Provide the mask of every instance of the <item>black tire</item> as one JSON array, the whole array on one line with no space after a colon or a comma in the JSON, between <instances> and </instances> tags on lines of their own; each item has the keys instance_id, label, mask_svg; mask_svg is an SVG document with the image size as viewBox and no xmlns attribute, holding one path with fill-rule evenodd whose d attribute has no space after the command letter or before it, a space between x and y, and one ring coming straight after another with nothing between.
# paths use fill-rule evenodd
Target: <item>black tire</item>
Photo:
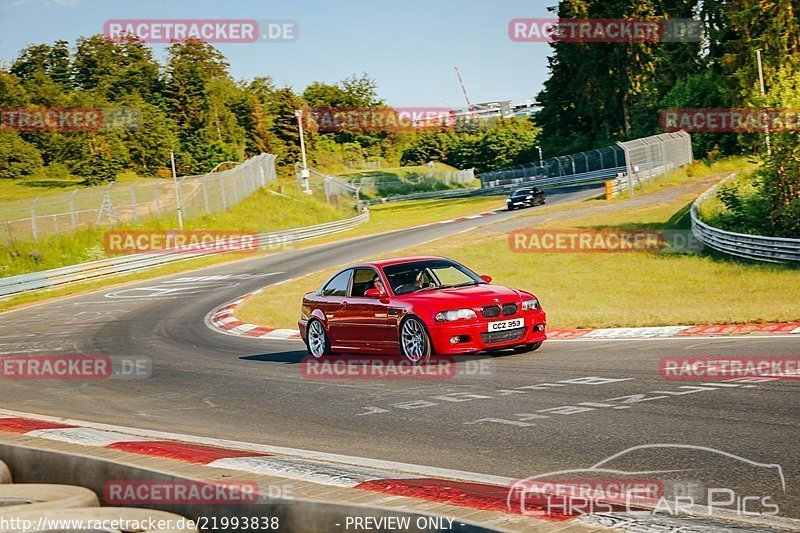
<instances>
[{"instance_id":1,"label":"black tire","mask_svg":"<svg viewBox=\"0 0 800 533\"><path fill-rule=\"evenodd\" d=\"M527 344L515 347L512 349L517 353L526 353L535 351L539 349L544 341L540 341L531 344Z\"/></svg>"},{"instance_id":2,"label":"black tire","mask_svg":"<svg viewBox=\"0 0 800 533\"><path fill-rule=\"evenodd\" d=\"M331 355L331 345L326 331L321 321L317 319L310 319L307 325L306 336L306 345L308 354L318 359L327 355ZM321 339L321 345L316 341ZM313 334L314 339L311 338Z\"/></svg>"},{"instance_id":3,"label":"black tire","mask_svg":"<svg viewBox=\"0 0 800 533\"><path fill-rule=\"evenodd\" d=\"M420 319L414 316L410 316L401 322L399 330L399 342L401 354L413 364L418 365L427 363L433 353L430 337L425 326ZM421 344L418 349L414 349L415 353L411 353L411 346L407 347L407 343L412 335L419 335L419 341Z\"/></svg>"},{"instance_id":4,"label":"black tire","mask_svg":"<svg viewBox=\"0 0 800 533\"><path fill-rule=\"evenodd\" d=\"M508 207L507 205L507 210L509 211L513 211L514 209L514 207L510 205Z\"/></svg>"}]
</instances>

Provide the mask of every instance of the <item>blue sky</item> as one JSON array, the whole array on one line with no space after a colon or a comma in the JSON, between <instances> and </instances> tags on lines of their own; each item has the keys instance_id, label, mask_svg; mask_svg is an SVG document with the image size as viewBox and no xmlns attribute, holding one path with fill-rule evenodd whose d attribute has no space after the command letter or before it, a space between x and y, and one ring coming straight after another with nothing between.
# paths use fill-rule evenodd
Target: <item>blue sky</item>
<instances>
[{"instance_id":1,"label":"blue sky","mask_svg":"<svg viewBox=\"0 0 800 533\"><path fill-rule=\"evenodd\" d=\"M514 43L508 37L507 26L510 19L547 17L546 7L557 0L503 0L499 2L484 0L336 0L249 1L239 0L201 1L181 0L0 0L0 60L7 64L28 44L49 43L62 38L74 44L76 38L102 32L104 21L111 19L290 19L299 23L299 39L289 43L215 44L229 60L233 77L242 78L269 75L280 85L288 84L300 92L312 81L336 82L350 75L365 72L377 81L380 96L394 106L429 106L464 107L464 101L453 67L458 64L472 102L509 98L515 103L535 98L547 76L547 56L551 49L546 43ZM152 44L156 57L163 61L165 45Z\"/></svg>"}]
</instances>

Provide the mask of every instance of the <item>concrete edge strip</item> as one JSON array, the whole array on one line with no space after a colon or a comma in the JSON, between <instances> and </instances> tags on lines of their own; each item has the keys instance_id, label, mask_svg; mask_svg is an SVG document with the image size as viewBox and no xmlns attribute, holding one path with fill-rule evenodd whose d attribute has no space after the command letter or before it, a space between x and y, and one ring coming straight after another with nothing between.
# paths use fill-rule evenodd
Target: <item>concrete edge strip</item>
<instances>
[{"instance_id":1,"label":"concrete edge strip","mask_svg":"<svg viewBox=\"0 0 800 533\"><path fill-rule=\"evenodd\" d=\"M219 468L305 481L335 487L363 490L512 515L524 515L523 511L510 508L507 502L508 491L515 479L444 469L316 452L304 452L310 457L301 457L296 454L303 451L255 444L115 426L0 409L0 431L97 448L106 448L129 453L198 464L213 468ZM732 515L712 517L717 520L794 530L800 529L800 520L781 517L745 517ZM551 522L591 521L591 515L550 516L544 519ZM709 520L700 507L692 510L691 519ZM658 524L656 517L648 520L649 525ZM542 515L533 515L541 521Z\"/></svg>"}]
</instances>

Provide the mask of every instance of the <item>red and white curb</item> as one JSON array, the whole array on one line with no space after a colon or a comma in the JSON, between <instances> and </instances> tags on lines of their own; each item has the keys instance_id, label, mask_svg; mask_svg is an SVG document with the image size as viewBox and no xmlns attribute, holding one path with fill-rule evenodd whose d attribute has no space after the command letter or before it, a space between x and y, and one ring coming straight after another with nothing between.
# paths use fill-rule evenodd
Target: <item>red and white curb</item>
<instances>
[{"instance_id":1,"label":"red and white curb","mask_svg":"<svg viewBox=\"0 0 800 533\"><path fill-rule=\"evenodd\" d=\"M437 223L442 224L471 220L480 218L495 215L500 213L504 210L494 210L472 215L459 217L457 218L440 221Z\"/></svg>"},{"instance_id":2,"label":"red and white curb","mask_svg":"<svg viewBox=\"0 0 800 533\"><path fill-rule=\"evenodd\" d=\"M521 518L527 513L508 502L509 491L517 479L447 469L249 443L109 425L0 409L0 432L23 435L95 448L109 449L137 455L155 457L210 467L272 476L330 486L381 493L393 497L405 497L484 511L493 511ZM611 527L629 531L643 531L643 525L663 532L665 527L708 526L703 531L713 530L722 524L717 520L708 523L701 509L684 520L675 515L665 522L662 517L640 513L571 515L535 515L536 519L554 522L571 522L597 528ZM744 517L733 515L726 518L734 522L797 530L799 521L780 517Z\"/></svg>"},{"instance_id":3,"label":"red and white curb","mask_svg":"<svg viewBox=\"0 0 800 533\"><path fill-rule=\"evenodd\" d=\"M215 309L207 316L206 323L215 329L228 334L252 337L256 338L279 339L301 339L299 330L291 329L272 328L260 325L246 323L239 320L234 315L236 308L248 298L253 295L257 294L261 291L259 290L247 294L233 301Z\"/></svg>"},{"instance_id":4,"label":"red and white curb","mask_svg":"<svg viewBox=\"0 0 800 533\"><path fill-rule=\"evenodd\" d=\"M332 486L377 492L389 495L410 497L458 506L520 514L508 509L506 498L513 479L442 469L299 450L276 448L271 446L128 428L4 410L0 416L0 431L96 448L110 449L138 455L163 458L216 468L268 475ZM436 476L441 472L466 479L462 480ZM338 460L366 465L360 466L334 461ZM293 452L304 454L308 457L288 455ZM408 469L417 471L409 474Z\"/></svg>"},{"instance_id":5,"label":"red and white curb","mask_svg":"<svg viewBox=\"0 0 800 533\"><path fill-rule=\"evenodd\" d=\"M637 327L628 327L589 329L549 329L546 336L550 340L603 340L626 339L655 339L695 337L748 336L797 335L800 339L800 322L781 323L679 326ZM295 329L279 329L242 322L235 317L235 310L243 301L261 291L259 290L242 297L216 309L209 314L208 323L214 328L226 333L251 337L274 339L300 339L300 332Z\"/></svg>"},{"instance_id":6,"label":"red and white curb","mask_svg":"<svg viewBox=\"0 0 800 533\"><path fill-rule=\"evenodd\" d=\"M662 338L745 336L791 335L796 334L800 337L800 322L748 324L716 325L676 326L642 327L619 328L583 329L551 329L547 331L548 339L568 340L575 339L639 339Z\"/></svg>"}]
</instances>

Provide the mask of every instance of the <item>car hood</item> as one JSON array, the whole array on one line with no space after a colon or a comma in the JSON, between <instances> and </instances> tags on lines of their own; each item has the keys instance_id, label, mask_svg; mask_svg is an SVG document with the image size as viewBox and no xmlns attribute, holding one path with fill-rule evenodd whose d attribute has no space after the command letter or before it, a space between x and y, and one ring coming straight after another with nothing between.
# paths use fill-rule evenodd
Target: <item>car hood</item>
<instances>
[{"instance_id":1,"label":"car hood","mask_svg":"<svg viewBox=\"0 0 800 533\"><path fill-rule=\"evenodd\" d=\"M523 293L507 287L496 285L480 284L480 285L443 289L429 290L404 296L403 299L410 301L440 302L449 308L464 307L479 307L496 303L518 302ZM494 302L495 297L500 302Z\"/></svg>"}]
</instances>

